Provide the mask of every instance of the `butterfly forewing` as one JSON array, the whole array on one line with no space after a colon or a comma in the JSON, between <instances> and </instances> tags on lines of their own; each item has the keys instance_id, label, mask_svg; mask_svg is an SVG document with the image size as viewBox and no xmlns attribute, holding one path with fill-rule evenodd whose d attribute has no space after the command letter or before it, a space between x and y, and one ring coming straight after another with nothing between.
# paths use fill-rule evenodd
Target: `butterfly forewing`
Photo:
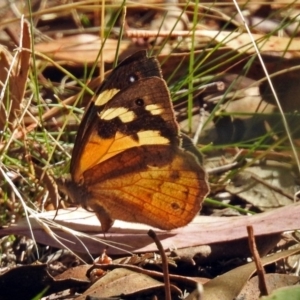
<instances>
[{"instance_id":1,"label":"butterfly forewing","mask_svg":"<svg viewBox=\"0 0 300 300\"><path fill-rule=\"evenodd\" d=\"M72 174L77 171L78 165L77 165L84 150L82 146L83 145L87 144L87 139L93 130L95 122L98 120L97 114L102 110L106 103L110 101L113 96L121 90L125 89L140 79L154 76L158 77L162 77L160 67L158 61L153 57L147 57L147 51L143 50L137 52L124 60L109 74L97 91L85 113L78 130L72 155L70 170Z\"/></svg>"},{"instance_id":2,"label":"butterfly forewing","mask_svg":"<svg viewBox=\"0 0 300 300\"><path fill-rule=\"evenodd\" d=\"M97 118L87 132L86 142L82 147L82 153L80 159L77 163L77 168L74 174L75 181L79 181L85 171L127 149L144 145L157 145L166 144L175 147L179 146L178 131L178 127L174 117L174 113L170 101L169 93L164 81L157 77L142 79L134 83L114 96L97 115Z\"/></svg>"}]
</instances>

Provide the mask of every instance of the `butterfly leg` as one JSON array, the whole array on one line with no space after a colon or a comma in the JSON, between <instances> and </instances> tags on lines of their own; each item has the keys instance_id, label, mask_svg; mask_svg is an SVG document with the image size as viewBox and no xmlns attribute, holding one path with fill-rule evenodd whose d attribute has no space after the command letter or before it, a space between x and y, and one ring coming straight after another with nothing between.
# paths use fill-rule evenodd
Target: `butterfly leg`
<instances>
[{"instance_id":1,"label":"butterfly leg","mask_svg":"<svg viewBox=\"0 0 300 300\"><path fill-rule=\"evenodd\" d=\"M105 233L113 226L114 220L112 219L104 208L98 204L93 203L90 207L95 213L97 217L101 224L101 228L103 233Z\"/></svg>"}]
</instances>

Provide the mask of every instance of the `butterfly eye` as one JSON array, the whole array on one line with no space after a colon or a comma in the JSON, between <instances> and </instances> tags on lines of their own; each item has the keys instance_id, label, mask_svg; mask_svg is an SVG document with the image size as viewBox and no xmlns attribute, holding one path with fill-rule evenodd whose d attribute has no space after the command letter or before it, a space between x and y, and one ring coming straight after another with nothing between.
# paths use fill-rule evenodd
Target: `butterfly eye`
<instances>
[{"instance_id":1,"label":"butterfly eye","mask_svg":"<svg viewBox=\"0 0 300 300\"><path fill-rule=\"evenodd\" d=\"M143 106L144 104L144 100L139 98L140 99L136 99L135 102L137 106Z\"/></svg>"}]
</instances>

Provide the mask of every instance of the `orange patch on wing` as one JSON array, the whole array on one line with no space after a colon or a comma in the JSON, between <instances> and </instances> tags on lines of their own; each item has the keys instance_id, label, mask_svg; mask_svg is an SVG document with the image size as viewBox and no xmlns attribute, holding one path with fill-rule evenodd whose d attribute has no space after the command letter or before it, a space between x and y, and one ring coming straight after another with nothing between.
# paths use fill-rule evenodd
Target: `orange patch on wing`
<instances>
[{"instance_id":1,"label":"orange patch on wing","mask_svg":"<svg viewBox=\"0 0 300 300\"><path fill-rule=\"evenodd\" d=\"M78 166L75 171L74 178L75 182L79 182L84 172L89 169L93 167L99 163L103 157L107 154L107 150L115 140L112 138L108 139L104 139L100 138L98 134L96 133L95 133L90 136L88 141L84 147L82 151L82 152Z\"/></svg>"},{"instance_id":2,"label":"orange patch on wing","mask_svg":"<svg viewBox=\"0 0 300 300\"><path fill-rule=\"evenodd\" d=\"M90 169L96 165L107 160L120 153L131 148L140 146L145 145L157 144L158 145L164 144L168 144L169 140L164 137L160 136L159 131L142 131L137 134L138 139L136 140L131 136L125 135L117 132L114 138L107 139L103 139L97 134L92 134L89 139L83 150L81 155L79 164L74 176L76 182L79 182L83 173L87 170Z\"/></svg>"},{"instance_id":3,"label":"orange patch on wing","mask_svg":"<svg viewBox=\"0 0 300 300\"><path fill-rule=\"evenodd\" d=\"M178 152L170 163L160 167L149 167L141 172L127 173L108 180L99 181L95 180L91 190L97 200L96 202L107 210L112 219L121 219L127 221L144 222L155 227L169 230L186 225L192 220L201 208L201 203L208 191L208 187L205 183L205 172L195 164L193 156L183 152Z\"/></svg>"}]
</instances>

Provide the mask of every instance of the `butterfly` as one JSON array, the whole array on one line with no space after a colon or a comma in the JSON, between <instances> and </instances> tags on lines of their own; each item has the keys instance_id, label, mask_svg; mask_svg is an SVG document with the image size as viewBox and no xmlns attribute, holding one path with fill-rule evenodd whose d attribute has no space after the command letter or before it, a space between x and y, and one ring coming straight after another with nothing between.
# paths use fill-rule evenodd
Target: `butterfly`
<instances>
[{"instance_id":1,"label":"butterfly","mask_svg":"<svg viewBox=\"0 0 300 300\"><path fill-rule=\"evenodd\" d=\"M89 105L83 117L77 133L71 160L69 177L57 180L60 190L69 196L73 202L95 212L101 224L102 231L106 232L112 227L114 220L142 223L165 230L169 230L187 225L199 211L203 200L209 191L206 174L199 161L200 155L187 136L180 134L179 128L174 115L170 94L162 75L159 63L154 57L148 57L146 51L139 51L124 60L114 69L101 85Z\"/></svg>"}]
</instances>

